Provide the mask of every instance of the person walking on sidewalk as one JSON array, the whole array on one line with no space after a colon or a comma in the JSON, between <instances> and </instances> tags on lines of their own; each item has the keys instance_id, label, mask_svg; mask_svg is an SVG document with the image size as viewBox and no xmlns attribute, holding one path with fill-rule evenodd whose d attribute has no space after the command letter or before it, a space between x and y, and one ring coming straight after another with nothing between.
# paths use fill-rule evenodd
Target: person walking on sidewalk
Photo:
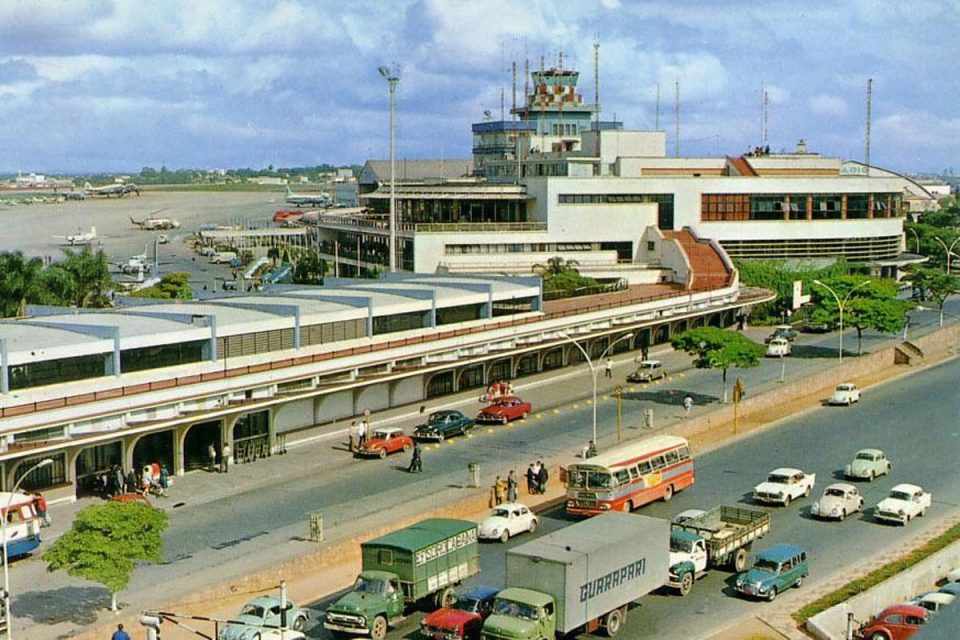
<instances>
[{"instance_id":1,"label":"person walking on sidewalk","mask_svg":"<svg viewBox=\"0 0 960 640\"><path fill-rule=\"evenodd\" d=\"M216 447L212 441L208 446L208 450L207 450L209 461L209 466L211 471L217 471L216 456Z\"/></svg>"},{"instance_id":2,"label":"person walking on sidewalk","mask_svg":"<svg viewBox=\"0 0 960 640\"><path fill-rule=\"evenodd\" d=\"M532 495L536 493L536 482L537 476L533 462L528 467L526 472L526 476L528 495Z\"/></svg>"},{"instance_id":3,"label":"person walking on sidewalk","mask_svg":"<svg viewBox=\"0 0 960 640\"><path fill-rule=\"evenodd\" d=\"M546 493L549 476L546 465L542 461L538 461L539 470L537 480L537 491L540 495Z\"/></svg>"},{"instance_id":4,"label":"person walking on sidewalk","mask_svg":"<svg viewBox=\"0 0 960 640\"><path fill-rule=\"evenodd\" d=\"M506 482L497 474L493 489L493 506L497 506L503 503L506 489Z\"/></svg>"},{"instance_id":5,"label":"person walking on sidewalk","mask_svg":"<svg viewBox=\"0 0 960 640\"><path fill-rule=\"evenodd\" d=\"M605 377L609 379L613 377L613 365L611 357L607 357L605 363Z\"/></svg>"},{"instance_id":6,"label":"person walking on sidewalk","mask_svg":"<svg viewBox=\"0 0 960 640\"><path fill-rule=\"evenodd\" d=\"M229 465L230 459L232 452L232 448L228 440L223 445L221 455L221 472L225 473L229 473Z\"/></svg>"},{"instance_id":7,"label":"person walking on sidewalk","mask_svg":"<svg viewBox=\"0 0 960 640\"><path fill-rule=\"evenodd\" d=\"M690 414L694 405L693 399L691 395L687 394L683 399L683 405L685 413L685 417L689 417Z\"/></svg>"},{"instance_id":8,"label":"person walking on sidewalk","mask_svg":"<svg viewBox=\"0 0 960 640\"><path fill-rule=\"evenodd\" d=\"M116 487L117 493L120 494L126 493L127 490L126 485L126 479L123 473L121 465L114 465L113 470L113 476Z\"/></svg>"},{"instance_id":9,"label":"person walking on sidewalk","mask_svg":"<svg viewBox=\"0 0 960 640\"><path fill-rule=\"evenodd\" d=\"M117 629L111 636L111 640L131 640L130 636L124 629L123 624L118 624Z\"/></svg>"},{"instance_id":10,"label":"person walking on sidewalk","mask_svg":"<svg viewBox=\"0 0 960 640\"><path fill-rule=\"evenodd\" d=\"M407 470L410 473L422 473L422 453L418 442L415 442L413 447L411 460Z\"/></svg>"},{"instance_id":11,"label":"person walking on sidewalk","mask_svg":"<svg viewBox=\"0 0 960 640\"><path fill-rule=\"evenodd\" d=\"M518 497L518 483L515 470L510 470L507 480L507 502L513 503L517 501Z\"/></svg>"},{"instance_id":12,"label":"person walking on sidewalk","mask_svg":"<svg viewBox=\"0 0 960 640\"><path fill-rule=\"evenodd\" d=\"M44 496L39 492L33 492L35 508L42 527L50 527L51 522L47 512L47 502Z\"/></svg>"}]
</instances>

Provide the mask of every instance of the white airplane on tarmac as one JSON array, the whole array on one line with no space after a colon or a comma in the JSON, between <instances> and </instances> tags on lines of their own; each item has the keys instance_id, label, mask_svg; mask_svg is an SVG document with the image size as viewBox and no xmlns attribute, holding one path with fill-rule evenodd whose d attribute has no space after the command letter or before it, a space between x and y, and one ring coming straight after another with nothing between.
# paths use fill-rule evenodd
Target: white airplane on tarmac
<instances>
[{"instance_id":1,"label":"white airplane on tarmac","mask_svg":"<svg viewBox=\"0 0 960 640\"><path fill-rule=\"evenodd\" d=\"M150 213L145 219L139 221L129 216L131 223L140 229L149 231L156 230L168 230L180 228L180 223L177 219L162 217L157 217L156 214L164 210L162 209Z\"/></svg>"},{"instance_id":2,"label":"white airplane on tarmac","mask_svg":"<svg viewBox=\"0 0 960 640\"><path fill-rule=\"evenodd\" d=\"M294 205L298 207L305 206L320 206L325 207L331 204L331 199L329 195L325 193L309 194L296 194L292 192L289 186L286 187L286 203Z\"/></svg>"},{"instance_id":3,"label":"white airplane on tarmac","mask_svg":"<svg viewBox=\"0 0 960 640\"><path fill-rule=\"evenodd\" d=\"M65 236L57 235L52 237L62 240L61 245L66 246L84 246L92 244L96 240L100 239L97 235L95 226L92 225L89 232L78 229L77 233Z\"/></svg>"},{"instance_id":4,"label":"white airplane on tarmac","mask_svg":"<svg viewBox=\"0 0 960 640\"><path fill-rule=\"evenodd\" d=\"M85 182L84 189L86 195L95 196L103 196L107 197L114 196L123 197L130 193L136 193L139 197L140 193L138 186L132 183L121 183L109 184L97 187L93 187L89 182Z\"/></svg>"}]
</instances>

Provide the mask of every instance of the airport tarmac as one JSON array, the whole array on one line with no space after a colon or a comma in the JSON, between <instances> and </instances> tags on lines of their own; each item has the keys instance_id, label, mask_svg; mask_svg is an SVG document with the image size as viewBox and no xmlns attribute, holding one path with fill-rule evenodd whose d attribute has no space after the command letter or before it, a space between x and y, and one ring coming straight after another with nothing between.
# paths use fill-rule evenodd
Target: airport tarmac
<instances>
[{"instance_id":1,"label":"airport tarmac","mask_svg":"<svg viewBox=\"0 0 960 640\"><path fill-rule=\"evenodd\" d=\"M149 256L153 255L153 240L160 233L166 233L170 242L159 246L160 273L183 271L191 273L191 284L198 295L222 286L221 279L231 278L229 266L208 264L208 260L195 254L186 241L204 224L259 223L270 222L275 209L286 208L283 192L181 192L148 190L138 197L133 195L122 198L90 198L80 201L0 208L0 251L21 250L27 255L59 260L65 236L96 228L97 239L92 246L104 249L111 263L124 263L131 256L143 253L145 245L149 245ZM167 231L143 231L131 224L130 217L140 220L151 214L177 219L181 224L179 229ZM130 279L117 274L118 281Z\"/></svg>"}]
</instances>

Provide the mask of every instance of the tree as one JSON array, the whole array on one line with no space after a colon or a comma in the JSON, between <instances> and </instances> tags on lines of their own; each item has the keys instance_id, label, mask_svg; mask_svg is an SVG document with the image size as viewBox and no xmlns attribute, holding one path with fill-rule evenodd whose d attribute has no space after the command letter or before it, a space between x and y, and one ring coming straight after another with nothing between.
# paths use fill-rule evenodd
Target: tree
<instances>
[{"instance_id":1,"label":"tree","mask_svg":"<svg viewBox=\"0 0 960 640\"><path fill-rule=\"evenodd\" d=\"M174 272L162 276L160 282L155 285L141 289L130 294L131 296L136 297L159 299L168 299L189 300L193 298L193 293L189 281L190 274L185 272Z\"/></svg>"},{"instance_id":2,"label":"tree","mask_svg":"<svg viewBox=\"0 0 960 640\"><path fill-rule=\"evenodd\" d=\"M909 302L897 298L898 288L897 283L891 279L871 278L860 276L844 276L823 281L826 285L832 289L843 303L843 324L856 328L858 339L858 355L862 355L862 339L864 330L870 329L886 333L895 333L903 329L911 306ZM836 298L826 288L815 286L811 289L813 308L811 318L814 322L835 325L839 323L840 313Z\"/></svg>"},{"instance_id":3,"label":"tree","mask_svg":"<svg viewBox=\"0 0 960 640\"><path fill-rule=\"evenodd\" d=\"M745 285L769 289L777 293L777 299L769 303L762 303L751 310L751 321L756 325L768 320L786 322L786 312L792 308L793 283L800 280L803 284L803 290L808 292L814 280L823 280L848 274L851 267L845 260L841 259L828 266L820 266L810 263L793 264L783 260L751 260L737 261L736 266L739 271L741 282Z\"/></svg>"},{"instance_id":4,"label":"tree","mask_svg":"<svg viewBox=\"0 0 960 640\"><path fill-rule=\"evenodd\" d=\"M314 253L310 252L303 252L296 256L293 270L292 279L294 284L322 284L324 275L326 271L326 263Z\"/></svg>"},{"instance_id":5,"label":"tree","mask_svg":"<svg viewBox=\"0 0 960 640\"><path fill-rule=\"evenodd\" d=\"M0 309L3 317L20 316L25 315L27 303L37 303L54 302L49 296L43 282L43 261L39 258L26 258L21 251L0 253Z\"/></svg>"},{"instance_id":6,"label":"tree","mask_svg":"<svg viewBox=\"0 0 960 640\"><path fill-rule=\"evenodd\" d=\"M944 315L944 306L949 296L960 294L960 278L948 274L941 270L928 267L916 267L908 277L923 300L931 300L937 305L939 312L939 326L943 327Z\"/></svg>"},{"instance_id":7,"label":"tree","mask_svg":"<svg viewBox=\"0 0 960 640\"><path fill-rule=\"evenodd\" d=\"M61 270L70 278L69 294L71 298L68 302L78 307L104 307L111 306L107 294L114 286L105 252L101 248L94 252L88 246L79 251L75 251L71 249L64 249L65 258L62 262L54 264L50 270ZM59 274L51 274L51 277L60 277Z\"/></svg>"},{"instance_id":8,"label":"tree","mask_svg":"<svg viewBox=\"0 0 960 640\"><path fill-rule=\"evenodd\" d=\"M722 370L722 402L727 403L727 373L729 368L748 368L758 366L765 353L763 345L754 342L738 332L711 327L703 327L686 331L672 339L672 345L674 349L685 352L695 357L694 366L701 368Z\"/></svg>"},{"instance_id":9,"label":"tree","mask_svg":"<svg viewBox=\"0 0 960 640\"><path fill-rule=\"evenodd\" d=\"M577 268L580 264L575 260L566 260L559 256L555 256L548 259L546 264L537 264L533 265L532 270L542 276L546 279L552 276L560 275L569 272L578 273Z\"/></svg>"},{"instance_id":10,"label":"tree","mask_svg":"<svg viewBox=\"0 0 960 640\"><path fill-rule=\"evenodd\" d=\"M111 501L87 507L78 513L70 530L55 541L43 555L48 571L65 570L69 575L86 579L101 584L111 592L111 610L117 611L117 594L127 586L137 562L159 563L162 559L163 541L161 536L168 525L167 513L141 503L124 503Z\"/></svg>"}]
</instances>

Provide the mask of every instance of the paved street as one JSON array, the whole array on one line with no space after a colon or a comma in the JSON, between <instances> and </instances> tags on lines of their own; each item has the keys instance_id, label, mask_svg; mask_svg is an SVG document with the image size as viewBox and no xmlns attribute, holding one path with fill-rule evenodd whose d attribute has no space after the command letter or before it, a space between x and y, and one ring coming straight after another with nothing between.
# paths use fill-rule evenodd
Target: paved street
<instances>
[{"instance_id":1,"label":"paved street","mask_svg":"<svg viewBox=\"0 0 960 640\"><path fill-rule=\"evenodd\" d=\"M430 448L425 455L425 474L411 476L402 471L408 459L353 461L337 437L294 450L287 456L235 467L228 478L200 473L179 479L167 504L185 503L171 510L171 527L166 536L167 564L140 568L121 599L136 609L266 567L314 548L300 538L306 534L306 512L322 510L329 536L337 536L374 523L385 508L430 496L438 503L454 498L470 461L482 460L485 482L511 468L524 469L531 460L579 450L589 436L591 407L582 400L589 392L588 379L582 368L524 380L523 385L538 385L521 392L534 403L535 414L525 425L478 430L473 437ZM58 574L45 574L42 562L35 558L13 565L14 610L19 628L42 624L31 637L56 637L93 622L107 595L101 588ZM679 419L681 397L689 391L697 400L696 412L704 411L719 400L720 373L689 369L689 357L671 352L662 359L675 374L669 382L633 390L623 402L624 425L639 425L644 408L654 408L658 428ZM731 487L742 493L775 464L795 460L777 460L775 443L770 450L731 455L733 459L764 461L744 477L725 471L721 481L700 475L695 495L700 506L729 498ZM787 378L811 374L835 363L831 348L837 336L802 336L795 356L787 361ZM741 373L751 394L777 385L781 363L768 359L761 367ZM598 408L602 447L612 443L615 431L613 402L607 399ZM600 380L605 391L627 374L633 354L623 355L613 381ZM810 439L796 465L819 459L820 449L810 445ZM935 321L934 314L920 313L913 330L929 329ZM468 412L477 409L475 395L458 399ZM870 335L864 344L868 350L890 338ZM699 474L711 473L713 456L704 457ZM686 494L673 503L678 508L693 499ZM757 328L750 333L759 340L768 330ZM628 428L624 431L632 438L642 434L641 430ZM828 424L839 414L823 413ZM836 455L850 455L845 445ZM729 469L738 466L718 464L716 468ZM848 335L847 349L856 342ZM707 494L711 487L723 494ZM748 446L759 438L737 446Z\"/></svg>"}]
</instances>

